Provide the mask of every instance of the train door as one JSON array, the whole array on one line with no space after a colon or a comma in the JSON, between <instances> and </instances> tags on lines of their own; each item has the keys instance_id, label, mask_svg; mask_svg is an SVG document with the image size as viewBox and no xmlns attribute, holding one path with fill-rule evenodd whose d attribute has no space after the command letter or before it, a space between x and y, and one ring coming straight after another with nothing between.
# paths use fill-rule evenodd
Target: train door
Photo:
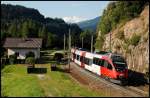
<instances>
[{"instance_id":1,"label":"train door","mask_svg":"<svg viewBox=\"0 0 150 98\"><path fill-rule=\"evenodd\" d=\"M111 64L106 60L104 62L104 66L101 70L104 76L108 77L113 78L114 74L113 72L113 68Z\"/></svg>"},{"instance_id":2,"label":"train door","mask_svg":"<svg viewBox=\"0 0 150 98\"><path fill-rule=\"evenodd\" d=\"M92 71L92 67L93 59L93 54L91 53L86 53L85 58L84 56L85 69L90 70L88 71Z\"/></svg>"},{"instance_id":3,"label":"train door","mask_svg":"<svg viewBox=\"0 0 150 98\"><path fill-rule=\"evenodd\" d=\"M92 71L97 74L100 75L101 75L101 63L100 65L101 61L99 58L93 58Z\"/></svg>"},{"instance_id":4,"label":"train door","mask_svg":"<svg viewBox=\"0 0 150 98\"><path fill-rule=\"evenodd\" d=\"M86 53L87 52L82 52L80 57L81 67L84 68L85 66L84 62L83 61L83 57L85 57Z\"/></svg>"},{"instance_id":5,"label":"train door","mask_svg":"<svg viewBox=\"0 0 150 98\"><path fill-rule=\"evenodd\" d=\"M100 66L93 64L93 72L99 75L101 74L100 71Z\"/></svg>"}]
</instances>

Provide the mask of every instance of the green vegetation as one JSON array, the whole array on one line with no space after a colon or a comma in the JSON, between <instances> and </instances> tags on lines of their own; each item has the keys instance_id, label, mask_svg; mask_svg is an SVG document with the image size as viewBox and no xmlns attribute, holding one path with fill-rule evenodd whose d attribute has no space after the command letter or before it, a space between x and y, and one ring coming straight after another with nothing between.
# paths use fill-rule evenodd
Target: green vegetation
<instances>
[{"instance_id":1,"label":"green vegetation","mask_svg":"<svg viewBox=\"0 0 150 98\"><path fill-rule=\"evenodd\" d=\"M141 38L142 37L134 33L131 38L127 38L123 41L125 42L127 46L132 45L136 46L140 40Z\"/></svg>"},{"instance_id":2,"label":"green vegetation","mask_svg":"<svg viewBox=\"0 0 150 98\"><path fill-rule=\"evenodd\" d=\"M102 50L102 49L104 42L104 36L102 34L99 38L99 39L96 40L95 46L98 50Z\"/></svg>"},{"instance_id":3,"label":"green vegetation","mask_svg":"<svg viewBox=\"0 0 150 98\"><path fill-rule=\"evenodd\" d=\"M138 45L139 42L141 38L141 36L134 34L133 34L131 38L128 38L124 39L125 44L124 42L123 47L126 51L126 53L131 53L131 49L129 49L130 44L131 45L135 46Z\"/></svg>"},{"instance_id":4,"label":"green vegetation","mask_svg":"<svg viewBox=\"0 0 150 98\"><path fill-rule=\"evenodd\" d=\"M146 5L150 3L147 1L127 1L129 2L125 1L118 1L116 2L112 2L108 4L107 9L106 8L103 12L103 16L102 14L101 19L97 27L97 32L101 31L101 36L98 36L100 40L97 40L95 46L97 49L101 49L98 47L103 47L100 45L103 45L103 41L101 41L105 34L107 34L113 30L117 28L116 27L120 25L120 24L124 25L123 24L132 19L138 16L141 12L145 6ZM118 38L120 38L120 40L123 36L122 32L117 32L121 34L118 34ZM134 45L134 42L133 43Z\"/></svg>"},{"instance_id":5,"label":"green vegetation","mask_svg":"<svg viewBox=\"0 0 150 98\"><path fill-rule=\"evenodd\" d=\"M47 51L49 54L53 56L57 53L64 54L64 51L62 50L51 50Z\"/></svg>"},{"instance_id":6,"label":"green vegetation","mask_svg":"<svg viewBox=\"0 0 150 98\"><path fill-rule=\"evenodd\" d=\"M16 5L2 4L1 7L2 12L1 13L1 43L2 45L6 37L29 37L33 38L34 37L38 37L43 38L43 48L55 48L55 47L59 48L63 48L63 37L65 33L67 38L69 30L70 27L71 29L71 31L72 37L76 39L77 40L72 40L72 43L77 44L79 44L79 38L78 40L81 31L82 31L78 26L77 24L72 24L68 25L68 24L64 22L64 20L57 18L54 19L50 18L44 18L44 16L40 14L38 10L31 8L27 8L22 6Z\"/></svg>"},{"instance_id":7,"label":"green vegetation","mask_svg":"<svg viewBox=\"0 0 150 98\"><path fill-rule=\"evenodd\" d=\"M116 36L118 38L121 40L123 40L125 37L124 38L125 34L124 36L124 31L121 31L117 33Z\"/></svg>"},{"instance_id":8,"label":"green vegetation","mask_svg":"<svg viewBox=\"0 0 150 98\"><path fill-rule=\"evenodd\" d=\"M131 53L131 49L129 49L129 45L130 44L126 43L124 45L123 43L123 47L126 53Z\"/></svg>"},{"instance_id":9,"label":"green vegetation","mask_svg":"<svg viewBox=\"0 0 150 98\"><path fill-rule=\"evenodd\" d=\"M68 42L68 37L69 29L70 27L71 39L72 37L71 42L72 46L79 47L81 47L81 36L85 37L84 38L84 47L85 48L90 50L91 40L91 36L92 32L94 36L94 40L96 37L96 36L94 32L88 30L86 31L82 31L79 27L77 24L66 24L64 20L56 18L55 19L49 18L44 18L44 16L39 13L38 10L21 6L16 5L2 4L1 7L2 11L1 16L1 44L2 46L4 42L6 37L20 37L24 38L29 37L33 38L35 37L44 39L41 41L43 41L42 48L47 49L61 49L63 48L64 36L65 33L66 37L66 42ZM66 48L68 45L68 43L66 43ZM3 52L2 55L4 55ZM14 13L11 12L13 11ZM19 12L19 16L18 14ZM95 42L95 40L93 41ZM81 33L82 32L82 35Z\"/></svg>"},{"instance_id":10,"label":"green vegetation","mask_svg":"<svg viewBox=\"0 0 150 98\"><path fill-rule=\"evenodd\" d=\"M127 21L139 15L143 9L145 5L146 4L149 2L145 1L128 1L130 2L122 1L116 1L118 2L113 2L109 3L109 4L106 10L105 9L101 18L101 20L99 24L99 27L98 27L101 31L102 32L105 34L109 33L111 30L116 28L117 24L118 24L125 20L126 21Z\"/></svg>"},{"instance_id":11,"label":"green vegetation","mask_svg":"<svg viewBox=\"0 0 150 98\"><path fill-rule=\"evenodd\" d=\"M41 65L47 67L47 71L48 70L46 74L43 74L43 78L42 78L37 74L27 74L27 70L26 66L18 65L9 65L5 67L2 71L2 76L1 81L2 83L1 88L1 92L2 96L12 97L12 96L16 97L23 96L27 97L31 96L32 97L34 96L39 97L44 96L42 97L51 96L73 96L103 96L103 94L99 93L97 93L88 88L77 83L68 76L67 74L60 71L50 71L49 63L45 65ZM38 66L37 64L36 66Z\"/></svg>"},{"instance_id":12,"label":"green vegetation","mask_svg":"<svg viewBox=\"0 0 150 98\"><path fill-rule=\"evenodd\" d=\"M86 30L83 32L81 32L80 37L80 42L82 42L82 37L83 39L83 45L84 43L83 48L89 50L91 49L91 37L93 34L93 41L95 44L96 34L92 32L93 31L86 29L88 30ZM80 46L81 48L81 45Z\"/></svg>"},{"instance_id":13,"label":"green vegetation","mask_svg":"<svg viewBox=\"0 0 150 98\"><path fill-rule=\"evenodd\" d=\"M136 46L140 40L141 38L141 36L134 34L133 35L129 41L131 45L132 45Z\"/></svg>"},{"instance_id":14,"label":"green vegetation","mask_svg":"<svg viewBox=\"0 0 150 98\"><path fill-rule=\"evenodd\" d=\"M59 62L60 62L63 57L64 57L62 53L55 53L54 58L53 56L54 60L55 60Z\"/></svg>"},{"instance_id":15,"label":"green vegetation","mask_svg":"<svg viewBox=\"0 0 150 98\"><path fill-rule=\"evenodd\" d=\"M14 54L15 55L10 55L9 58L9 63L11 64L15 64L17 60L17 56Z\"/></svg>"},{"instance_id":16,"label":"green vegetation","mask_svg":"<svg viewBox=\"0 0 150 98\"><path fill-rule=\"evenodd\" d=\"M40 88L37 77L34 75L28 75L26 72L26 68L25 66L15 65L10 65L6 66L2 71L1 86L1 92L2 96L9 97L15 97L20 96L24 97L31 96L44 96L44 93L42 89Z\"/></svg>"},{"instance_id":17,"label":"green vegetation","mask_svg":"<svg viewBox=\"0 0 150 98\"><path fill-rule=\"evenodd\" d=\"M33 57L28 57L27 59L26 57L25 63L28 64L34 65L35 63L35 58Z\"/></svg>"},{"instance_id":18,"label":"green vegetation","mask_svg":"<svg viewBox=\"0 0 150 98\"><path fill-rule=\"evenodd\" d=\"M31 51L26 54L26 58L31 57L33 57L34 59L35 55L34 52Z\"/></svg>"}]
</instances>

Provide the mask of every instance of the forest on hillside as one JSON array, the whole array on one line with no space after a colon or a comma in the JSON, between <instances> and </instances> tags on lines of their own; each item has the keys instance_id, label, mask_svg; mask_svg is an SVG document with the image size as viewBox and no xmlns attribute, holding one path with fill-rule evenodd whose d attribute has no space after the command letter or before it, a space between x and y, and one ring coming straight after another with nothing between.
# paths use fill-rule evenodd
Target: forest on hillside
<instances>
[{"instance_id":1,"label":"forest on hillside","mask_svg":"<svg viewBox=\"0 0 150 98\"><path fill-rule=\"evenodd\" d=\"M104 10L98 25L97 28L97 33L96 31L97 36L95 46L96 50L107 51L109 51L113 53L121 54L125 59L127 63L129 69L132 70L143 73L147 72L149 68L149 21L149 2L147 1L117 1L115 2L110 2L105 10Z\"/></svg>"},{"instance_id":2,"label":"forest on hillside","mask_svg":"<svg viewBox=\"0 0 150 98\"><path fill-rule=\"evenodd\" d=\"M96 38L100 40L97 40L95 44L95 48L100 49L102 49L103 44L104 40L104 36L109 33L113 30L117 28L117 26L125 24L126 22L138 16L139 16L139 15L146 5L150 4L149 3L148 1L127 1L129 2L125 1L119 1L115 2L110 2L107 7L105 10L104 8L104 10L98 25L97 28L96 32L98 36L98 32L102 32L99 34L101 35Z\"/></svg>"},{"instance_id":3,"label":"forest on hillside","mask_svg":"<svg viewBox=\"0 0 150 98\"><path fill-rule=\"evenodd\" d=\"M8 5L2 4L1 7L1 40L3 40L7 37L31 37L31 38L35 37L39 37L43 38L43 48L54 48L52 47L62 48L63 46L63 38L64 34L68 35L69 30L67 29L71 28L71 30L72 34L78 35L76 36L72 35L73 37L77 37L79 36L81 31L83 31L75 24L70 24L70 25L64 22L64 20L57 18L54 19L50 18L44 18L44 16L39 13L38 10L17 5L16 6L12 5ZM75 42L76 41L72 42L75 43ZM58 44L55 44L56 43Z\"/></svg>"},{"instance_id":4,"label":"forest on hillside","mask_svg":"<svg viewBox=\"0 0 150 98\"><path fill-rule=\"evenodd\" d=\"M93 32L89 30L83 31L78 25L74 23L70 24L66 23L63 19L59 18L55 18L45 17L42 15L41 15L39 11L33 8L27 8L23 6L18 5L2 4L1 5L1 46L2 46L4 42L6 37L20 37L41 38L43 39L43 44L42 48L47 49L53 49L53 48L57 49L61 49L63 48L64 38L64 33L66 36L66 40L67 43L68 38L69 30L70 28L71 38L72 38L71 42L72 46L79 47L81 47L81 37L84 37L84 43L87 44L83 47L89 50L90 48L90 37L93 33ZM68 42L67 44L66 42L66 48L68 46Z\"/></svg>"}]
</instances>

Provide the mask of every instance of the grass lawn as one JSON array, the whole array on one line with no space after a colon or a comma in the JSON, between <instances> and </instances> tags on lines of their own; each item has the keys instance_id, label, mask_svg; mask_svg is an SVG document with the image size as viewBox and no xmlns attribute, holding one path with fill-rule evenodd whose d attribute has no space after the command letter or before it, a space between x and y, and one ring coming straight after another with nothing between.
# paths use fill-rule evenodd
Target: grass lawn
<instances>
[{"instance_id":1,"label":"grass lawn","mask_svg":"<svg viewBox=\"0 0 150 98\"><path fill-rule=\"evenodd\" d=\"M1 95L3 96L12 97L12 96L16 97L21 96L21 97L26 96L35 96L39 97L44 96L42 97L51 96L73 96L103 96L103 94L99 93L93 91L87 87L84 86L77 83L68 76L68 74L60 71L51 71L50 68L49 64L44 64L43 66L47 67L47 73L45 74L27 74L27 70L26 66L18 65L9 65L2 69L1 74Z\"/></svg>"}]
</instances>

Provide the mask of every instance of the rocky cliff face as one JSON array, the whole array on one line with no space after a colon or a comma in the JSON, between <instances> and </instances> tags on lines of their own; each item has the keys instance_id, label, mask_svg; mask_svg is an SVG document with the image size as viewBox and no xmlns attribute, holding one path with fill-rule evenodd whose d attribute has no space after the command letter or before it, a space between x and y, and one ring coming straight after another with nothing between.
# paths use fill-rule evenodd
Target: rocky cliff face
<instances>
[{"instance_id":1,"label":"rocky cliff face","mask_svg":"<svg viewBox=\"0 0 150 98\"><path fill-rule=\"evenodd\" d=\"M118 26L115 30L111 31L111 46L112 52L116 52L122 54L125 58L127 62L128 66L128 68L133 70L136 71L140 72L145 73L147 67L148 69L149 67L149 6L150 5L146 6L139 16L139 17L133 19L129 21L124 24L119 24ZM103 50L109 51L110 36L110 32L109 34L105 35L105 39L103 47Z\"/></svg>"}]
</instances>

